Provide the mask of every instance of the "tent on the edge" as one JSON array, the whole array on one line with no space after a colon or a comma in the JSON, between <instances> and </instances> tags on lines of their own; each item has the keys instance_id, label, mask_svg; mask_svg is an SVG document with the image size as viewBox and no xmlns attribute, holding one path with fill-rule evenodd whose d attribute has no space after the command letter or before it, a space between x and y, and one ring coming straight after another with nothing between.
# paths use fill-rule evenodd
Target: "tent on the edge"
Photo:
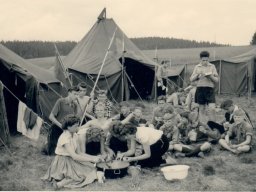
<instances>
[{"instance_id":1,"label":"tent on the edge","mask_svg":"<svg viewBox=\"0 0 256 192\"><path fill-rule=\"evenodd\" d=\"M144 99L151 96L155 77L155 69L158 64L146 57L136 46L123 32L112 19L106 18L106 10L104 9L96 22L88 33L84 37L63 60L64 65L68 70L71 75L73 86L82 81L87 83L92 88L99 72L112 38L113 37L113 42L110 48L96 88L101 89L107 89L109 98L118 101L141 98Z\"/></svg>"},{"instance_id":2,"label":"tent on the edge","mask_svg":"<svg viewBox=\"0 0 256 192\"><path fill-rule=\"evenodd\" d=\"M217 87L218 91L218 93L223 94L246 95L250 96L252 91L256 91L256 48L255 48L250 51L240 55L227 59L211 61L216 67L217 70L219 75L219 82Z\"/></svg>"},{"instance_id":3,"label":"tent on the edge","mask_svg":"<svg viewBox=\"0 0 256 192\"><path fill-rule=\"evenodd\" d=\"M65 92L60 82L53 75L47 71L32 64L5 47L0 44L0 79L6 87L4 90L4 96L6 107L8 121L9 127L11 133L15 133L16 131L17 114L18 108L18 99L25 103L30 108L36 113L40 115L44 119L48 119L49 114L54 104L59 97ZM7 89L9 89L14 95L11 94Z\"/></svg>"},{"instance_id":4,"label":"tent on the edge","mask_svg":"<svg viewBox=\"0 0 256 192\"><path fill-rule=\"evenodd\" d=\"M7 116L6 111L5 102L3 94L3 88L4 88L2 83L0 80L0 146L4 145L8 145L9 143L9 139L10 135L9 128L7 120Z\"/></svg>"}]
</instances>

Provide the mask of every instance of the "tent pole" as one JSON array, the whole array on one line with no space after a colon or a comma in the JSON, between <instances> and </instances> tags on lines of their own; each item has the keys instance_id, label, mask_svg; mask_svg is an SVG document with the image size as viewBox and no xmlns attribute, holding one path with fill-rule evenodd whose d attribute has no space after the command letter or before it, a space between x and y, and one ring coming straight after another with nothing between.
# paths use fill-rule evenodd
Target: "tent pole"
<instances>
[{"instance_id":1,"label":"tent pole","mask_svg":"<svg viewBox=\"0 0 256 192\"><path fill-rule=\"evenodd\" d=\"M251 79L252 73L252 69L250 72L249 67L247 62L247 72L248 78L247 76L249 86L248 84L248 99L251 99L251 92L252 78Z\"/></svg>"},{"instance_id":2,"label":"tent pole","mask_svg":"<svg viewBox=\"0 0 256 192\"><path fill-rule=\"evenodd\" d=\"M157 77L156 76L157 66L155 66L155 75L154 79L155 77L154 82L155 89L154 92L155 90L154 96L155 94L155 101L157 101Z\"/></svg>"},{"instance_id":3,"label":"tent pole","mask_svg":"<svg viewBox=\"0 0 256 192\"><path fill-rule=\"evenodd\" d=\"M219 79L218 90L218 94L219 96L221 92L220 88L221 90L221 83L222 69L222 62L220 59L220 64L219 75Z\"/></svg>"},{"instance_id":4,"label":"tent pole","mask_svg":"<svg viewBox=\"0 0 256 192\"><path fill-rule=\"evenodd\" d=\"M73 85L68 73L69 73L66 69L63 63L58 50L56 44L54 43L55 50L57 57L57 58L59 61L61 65L61 67L65 76L66 80L67 78L69 82L72 87Z\"/></svg>"},{"instance_id":5,"label":"tent pole","mask_svg":"<svg viewBox=\"0 0 256 192\"><path fill-rule=\"evenodd\" d=\"M94 93L96 87L101 73L106 60L108 54L114 39L116 31L117 31L117 27L116 27L110 42L106 53L105 55L100 69L95 82L92 90L91 93ZM87 104L84 112L80 122L80 126L81 126L83 121L85 117L88 106L88 102L89 103L91 99L91 95Z\"/></svg>"},{"instance_id":6,"label":"tent pole","mask_svg":"<svg viewBox=\"0 0 256 192\"><path fill-rule=\"evenodd\" d=\"M121 67L122 70L121 79L122 77L121 82L121 101L125 100L124 99L124 58L125 60L124 55L125 51L124 40L124 32L123 34L123 43L122 58L122 69Z\"/></svg>"}]
</instances>

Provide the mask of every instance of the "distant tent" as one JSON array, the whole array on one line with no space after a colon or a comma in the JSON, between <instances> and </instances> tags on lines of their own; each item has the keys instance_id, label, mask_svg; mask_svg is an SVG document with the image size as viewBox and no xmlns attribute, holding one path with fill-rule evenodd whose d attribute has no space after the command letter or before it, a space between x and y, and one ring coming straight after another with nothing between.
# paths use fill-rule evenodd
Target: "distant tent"
<instances>
[{"instance_id":1,"label":"distant tent","mask_svg":"<svg viewBox=\"0 0 256 192\"><path fill-rule=\"evenodd\" d=\"M158 65L153 61L147 58L136 46L122 31L113 20L105 18L105 8L100 15L97 22L93 26L89 32L85 36L63 60L64 65L68 68L74 85L81 81L85 82L92 87L99 71L111 40L115 30L116 30L112 45L110 49L98 83L98 88L109 89L109 97L118 101L132 99L137 99L139 94L142 98L146 98L151 95L155 74L155 67Z\"/></svg>"},{"instance_id":2,"label":"distant tent","mask_svg":"<svg viewBox=\"0 0 256 192\"><path fill-rule=\"evenodd\" d=\"M19 100L23 101L26 105L43 118L47 119L50 112L55 102L63 92L63 89L59 81L52 74L45 70L34 65L0 44L0 79L3 83ZM4 95L8 120L9 127L11 133L15 133L16 127L17 118L18 100L8 91L4 88Z\"/></svg>"},{"instance_id":3,"label":"distant tent","mask_svg":"<svg viewBox=\"0 0 256 192\"><path fill-rule=\"evenodd\" d=\"M182 88L184 86L185 70L185 65L172 65L168 71L167 72L167 76L169 80L170 80L172 85L176 88Z\"/></svg>"},{"instance_id":4,"label":"distant tent","mask_svg":"<svg viewBox=\"0 0 256 192\"><path fill-rule=\"evenodd\" d=\"M254 48L254 49L246 53L227 59L211 61L216 67L217 70L220 78L218 87L217 88L219 93L222 94L226 94L247 95L247 93L250 97L252 91L256 91L256 48Z\"/></svg>"}]
</instances>

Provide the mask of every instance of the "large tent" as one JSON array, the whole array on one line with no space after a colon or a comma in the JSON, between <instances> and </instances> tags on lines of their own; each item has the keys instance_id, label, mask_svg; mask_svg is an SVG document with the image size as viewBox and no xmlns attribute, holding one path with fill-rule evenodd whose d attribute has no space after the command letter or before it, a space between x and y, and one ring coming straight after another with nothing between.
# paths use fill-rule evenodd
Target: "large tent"
<instances>
[{"instance_id":1,"label":"large tent","mask_svg":"<svg viewBox=\"0 0 256 192\"><path fill-rule=\"evenodd\" d=\"M106 18L106 13L104 9L97 21L90 30L84 37L64 59L63 61L64 65L68 70L74 85L82 81L86 82L89 86L93 87L95 81L105 57L106 56L105 62L96 88L108 89L109 98L114 99L117 101L140 98L146 98L151 95L155 76L155 68L157 67L157 63L147 58L123 32L112 19Z\"/></svg>"},{"instance_id":2,"label":"large tent","mask_svg":"<svg viewBox=\"0 0 256 192\"><path fill-rule=\"evenodd\" d=\"M56 101L64 92L60 82L54 76L54 75L43 69L38 67L27 61L10 50L0 44L0 79L5 87L4 91L4 95L6 107L8 122L11 133L15 133L16 127L17 118L18 104L19 100L25 103L30 108L44 119L47 119L50 112L53 106Z\"/></svg>"},{"instance_id":3,"label":"large tent","mask_svg":"<svg viewBox=\"0 0 256 192\"><path fill-rule=\"evenodd\" d=\"M240 55L227 59L211 61L216 67L217 70L219 75L219 83L217 87L218 91L218 93L223 94L227 94L246 95L250 96L252 91L256 91L256 48L255 48L250 51Z\"/></svg>"}]
</instances>

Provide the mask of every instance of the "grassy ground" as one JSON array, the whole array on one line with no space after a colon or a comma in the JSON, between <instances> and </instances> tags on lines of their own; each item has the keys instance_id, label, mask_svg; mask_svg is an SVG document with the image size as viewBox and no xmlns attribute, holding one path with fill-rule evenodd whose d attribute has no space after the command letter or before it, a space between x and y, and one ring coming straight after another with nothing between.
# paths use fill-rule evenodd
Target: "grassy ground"
<instances>
[{"instance_id":1,"label":"grassy ground","mask_svg":"<svg viewBox=\"0 0 256 192\"><path fill-rule=\"evenodd\" d=\"M185 191L200 191L204 190L211 191L221 191L225 190L232 191L252 191L256 189L256 147L254 143L252 152L238 156L232 154L226 151L221 150L216 145L211 152L204 158L177 158L178 164L185 164L190 166L188 177L183 180L167 181L158 169L151 170L143 169L139 178L135 180L130 176L125 177L121 179L108 180L103 184L98 184L96 181L85 188L77 190L96 191L125 191L150 191L176 191L180 190ZM45 134L41 134L38 142L34 142L22 136L15 136L11 137L11 143L10 150L12 154L11 156L4 147L0 147L0 190L24 191L29 190L39 191L44 190L54 190L51 184L40 181L40 177L44 175L53 158L53 157L44 156L39 153L42 145L45 140ZM241 97L232 98L233 100L248 111L253 121L256 126L256 97L249 100ZM149 118L155 105L147 102L145 112L146 117ZM228 97L217 97L217 103ZM131 102L135 105L138 102ZM60 189L63 190L70 190L68 189Z\"/></svg>"}]
</instances>

